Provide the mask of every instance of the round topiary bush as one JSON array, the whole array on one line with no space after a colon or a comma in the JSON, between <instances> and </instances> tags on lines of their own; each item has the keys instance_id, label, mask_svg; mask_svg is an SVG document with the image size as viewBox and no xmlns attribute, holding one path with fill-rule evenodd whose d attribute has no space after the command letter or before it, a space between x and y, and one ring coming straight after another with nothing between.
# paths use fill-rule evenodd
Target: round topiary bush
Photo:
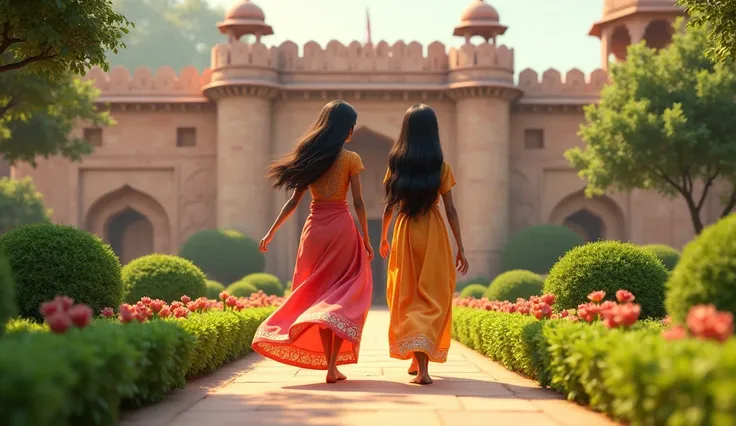
<instances>
[{"instance_id":1,"label":"round topiary bush","mask_svg":"<svg viewBox=\"0 0 736 426\"><path fill-rule=\"evenodd\" d=\"M460 282L457 282L455 292L461 293L463 289L472 284L480 284L486 286L491 281L490 278L481 275L471 279Z\"/></svg>"},{"instance_id":2,"label":"round topiary bush","mask_svg":"<svg viewBox=\"0 0 736 426\"><path fill-rule=\"evenodd\" d=\"M467 297L473 297L471 298L479 299L483 297L487 289L485 285L479 284L470 284L461 291L460 296L464 298Z\"/></svg>"},{"instance_id":3,"label":"round topiary bush","mask_svg":"<svg viewBox=\"0 0 736 426\"><path fill-rule=\"evenodd\" d=\"M0 256L0 336L2 336L4 332L6 323L17 315L17 307L15 301L15 284L13 280L12 273L10 266L6 259Z\"/></svg>"},{"instance_id":4,"label":"round topiary bush","mask_svg":"<svg viewBox=\"0 0 736 426\"><path fill-rule=\"evenodd\" d=\"M703 230L699 236L684 247L681 259L673 271L666 285L666 310L676 322L683 323L691 307L700 304L713 304L718 310L731 312L736 316L736 214L731 214Z\"/></svg>"},{"instance_id":5,"label":"round topiary bush","mask_svg":"<svg viewBox=\"0 0 736 426\"><path fill-rule=\"evenodd\" d=\"M225 289L231 295L237 297L248 297L257 292L258 291L251 283L244 281L239 281L232 284Z\"/></svg>"},{"instance_id":6,"label":"round topiary bush","mask_svg":"<svg viewBox=\"0 0 736 426\"><path fill-rule=\"evenodd\" d=\"M641 314L643 318L653 317L657 318L664 317L664 286L670 273L653 253L634 244L615 241L599 241L574 248L563 257L550 271L544 283L543 292L556 294L555 310L577 308L579 304L588 302L587 295L594 291L601 290L606 291L606 300L615 300L615 293L620 289L628 290L636 296L636 303L641 304Z\"/></svg>"},{"instance_id":7,"label":"round topiary bush","mask_svg":"<svg viewBox=\"0 0 736 426\"><path fill-rule=\"evenodd\" d=\"M570 250L585 243L584 239L577 233L566 227L558 225L539 225L524 229L512 237L504 249L502 255L502 267L504 271L517 270L526 270L541 274L546 274L558 260Z\"/></svg>"},{"instance_id":8,"label":"round topiary bush","mask_svg":"<svg viewBox=\"0 0 736 426\"><path fill-rule=\"evenodd\" d=\"M662 262L669 271L674 270L680 259L680 252L670 246L663 244L653 244L641 246L644 248L653 252Z\"/></svg>"},{"instance_id":9,"label":"round topiary bush","mask_svg":"<svg viewBox=\"0 0 736 426\"><path fill-rule=\"evenodd\" d=\"M530 271L522 270L511 270L503 273L496 277L490 285L484 296L490 300L515 302L517 298L529 299L529 297L542 294L543 286L544 282L540 275Z\"/></svg>"},{"instance_id":10,"label":"round topiary bush","mask_svg":"<svg viewBox=\"0 0 736 426\"><path fill-rule=\"evenodd\" d=\"M232 283L249 274L263 272L265 265L265 257L259 250L257 242L234 230L223 230L211 229L198 232L189 237L180 249L180 256L190 260L211 278L226 285Z\"/></svg>"},{"instance_id":11,"label":"round topiary bush","mask_svg":"<svg viewBox=\"0 0 736 426\"><path fill-rule=\"evenodd\" d=\"M220 292L224 291L225 289L224 285L216 281L210 280L206 280L206 296L211 299L219 300L219 296Z\"/></svg>"},{"instance_id":12,"label":"round topiary bush","mask_svg":"<svg viewBox=\"0 0 736 426\"><path fill-rule=\"evenodd\" d=\"M271 274L265 273L254 273L256 274L251 274L244 277L239 281L246 282L254 286L258 290L262 290L266 295L284 296L284 288L279 278Z\"/></svg>"},{"instance_id":13,"label":"round topiary bush","mask_svg":"<svg viewBox=\"0 0 736 426\"><path fill-rule=\"evenodd\" d=\"M63 295L73 298L75 302L89 305L96 313L105 307L116 307L122 302L123 288L121 277L121 268L119 260L109 245L105 244L95 235L74 227L44 223L24 226L15 229L0 237L0 250L7 258L14 276L16 287L16 300L21 316L43 320L39 310L41 304L59 295Z\"/></svg>"},{"instance_id":14,"label":"round topiary bush","mask_svg":"<svg viewBox=\"0 0 736 426\"><path fill-rule=\"evenodd\" d=\"M36 189L30 177L18 180L7 178L0 178L0 220L0 235L18 227L29 224L42 223L49 223L51 211L45 208L42 195Z\"/></svg>"},{"instance_id":15,"label":"round topiary bush","mask_svg":"<svg viewBox=\"0 0 736 426\"><path fill-rule=\"evenodd\" d=\"M153 254L134 259L121 270L126 292L125 300L129 303L134 303L145 296L155 299L159 299L169 302L179 300L181 296L186 295L193 299L207 295L206 278L203 272L187 259L171 255Z\"/></svg>"}]
</instances>

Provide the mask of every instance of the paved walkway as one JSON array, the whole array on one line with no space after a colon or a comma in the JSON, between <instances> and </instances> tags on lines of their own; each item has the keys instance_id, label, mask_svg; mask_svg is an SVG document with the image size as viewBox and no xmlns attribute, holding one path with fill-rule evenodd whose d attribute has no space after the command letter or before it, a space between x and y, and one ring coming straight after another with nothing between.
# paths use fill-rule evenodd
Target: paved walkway
<instances>
[{"instance_id":1,"label":"paved walkway","mask_svg":"<svg viewBox=\"0 0 736 426\"><path fill-rule=\"evenodd\" d=\"M371 311L365 331L359 365L340 367L349 379L334 385L324 384L324 372L300 369L282 365L253 354L220 370L213 375L195 382L156 405L124 415L120 426L150 426L333 425L403 426L411 424L425 426L446 425L471 426L475 425L514 426L585 426L616 425L603 416L564 400L556 393L539 388L536 383L512 373L497 364L454 341L446 364L430 364L430 371L436 383L429 386L412 385L406 371L409 362L392 360L387 356L388 350L386 335L388 311Z\"/></svg>"}]
</instances>

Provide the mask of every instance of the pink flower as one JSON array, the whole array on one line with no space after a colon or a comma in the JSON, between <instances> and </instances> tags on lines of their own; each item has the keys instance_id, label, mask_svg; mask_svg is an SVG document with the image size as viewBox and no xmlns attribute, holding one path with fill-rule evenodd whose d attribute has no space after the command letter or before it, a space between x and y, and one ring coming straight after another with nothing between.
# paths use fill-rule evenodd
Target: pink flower
<instances>
[{"instance_id":1,"label":"pink flower","mask_svg":"<svg viewBox=\"0 0 736 426\"><path fill-rule=\"evenodd\" d=\"M144 307L138 307L136 310L136 320L137 320L141 323L145 322L146 321L150 318L151 318L153 314L152 310L148 307L146 306L142 306Z\"/></svg>"},{"instance_id":2,"label":"pink flower","mask_svg":"<svg viewBox=\"0 0 736 426\"><path fill-rule=\"evenodd\" d=\"M191 301L191 298L189 296L185 295L184 295L180 298L182 302L182 303L187 304Z\"/></svg>"},{"instance_id":3,"label":"pink flower","mask_svg":"<svg viewBox=\"0 0 736 426\"><path fill-rule=\"evenodd\" d=\"M148 306L152 301L150 297L145 296L141 298L140 302L145 305Z\"/></svg>"},{"instance_id":4,"label":"pink flower","mask_svg":"<svg viewBox=\"0 0 736 426\"><path fill-rule=\"evenodd\" d=\"M196 302L191 301L187 303L187 309L191 312L196 312L197 308L198 310L198 306L197 302Z\"/></svg>"},{"instance_id":5,"label":"pink flower","mask_svg":"<svg viewBox=\"0 0 736 426\"><path fill-rule=\"evenodd\" d=\"M164 301L159 299L156 299L149 302L148 306L155 314L159 313L161 309L165 306L165 302Z\"/></svg>"},{"instance_id":6,"label":"pink flower","mask_svg":"<svg viewBox=\"0 0 736 426\"><path fill-rule=\"evenodd\" d=\"M610 301L605 301L599 305L599 310L601 314L617 306L618 305L616 302Z\"/></svg>"},{"instance_id":7,"label":"pink flower","mask_svg":"<svg viewBox=\"0 0 736 426\"><path fill-rule=\"evenodd\" d=\"M570 312L567 310L562 310L559 315L561 318L565 318L569 316Z\"/></svg>"},{"instance_id":8,"label":"pink flower","mask_svg":"<svg viewBox=\"0 0 736 426\"><path fill-rule=\"evenodd\" d=\"M176 309L180 307L182 307L185 305L181 302L179 301L175 301L170 304L170 305L172 309Z\"/></svg>"},{"instance_id":9,"label":"pink flower","mask_svg":"<svg viewBox=\"0 0 736 426\"><path fill-rule=\"evenodd\" d=\"M40 309L40 313L45 317L51 316L58 312L65 312L69 310L74 304L74 300L66 296L56 296L53 300L45 302L41 305Z\"/></svg>"},{"instance_id":10,"label":"pink flower","mask_svg":"<svg viewBox=\"0 0 736 426\"><path fill-rule=\"evenodd\" d=\"M159 318L166 318L170 316L171 316L171 311L169 307L164 305L158 313Z\"/></svg>"},{"instance_id":11,"label":"pink flower","mask_svg":"<svg viewBox=\"0 0 736 426\"><path fill-rule=\"evenodd\" d=\"M121 304L118 310L120 317L120 321L123 323L130 323L136 318L137 314L137 307L126 304Z\"/></svg>"},{"instance_id":12,"label":"pink flower","mask_svg":"<svg viewBox=\"0 0 736 426\"><path fill-rule=\"evenodd\" d=\"M230 296L225 300L225 303L228 307L232 307L236 305L237 303L237 298L233 297L234 296Z\"/></svg>"},{"instance_id":13,"label":"pink flower","mask_svg":"<svg viewBox=\"0 0 736 426\"><path fill-rule=\"evenodd\" d=\"M543 302L550 306L554 305L554 304L556 300L556 296L553 294L546 294L541 297L542 302Z\"/></svg>"},{"instance_id":14,"label":"pink flower","mask_svg":"<svg viewBox=\"0 0 736 426\"><path fill-rule=\"evenodd\" d=\"M83 328L90 324L92 320L93 312L92 308L84 304L78 304L71 307L68 312L70 319L73 324L79 328Z\"/></svg>"},{"instance_id":15,"label":"pink flower","mask_svg":"<svg viewBox=\"0 0 736 426\"><path fill-rule=\"evenodd\" d=\"M186 318L190 312L187 308L183 307L180 307L175 309L173 313L176 318Z\"/></svg>"},{"instance_id":16,"label":"pink flower","mask_svg":"<svg viewBox=\"0 0 736 426\"><path fill-rule=\"evenodd\" d=\"M223 291L219 293L219 299L223 301L225 301L230 295L227 291Z\"/></svg>"},{"instance_id":17,"label":"pink flower","mask_svg":"<svg viewBox=\"0 0 736 426\"><path fill-rule=\"evenodd\" d=\"M627 328L634 324L638 320L641 310L640 305L628 303L628 304L617 305L601 313L604 319L604 324L609 328L615 328L622 327Z\"/></svg>"},{"instance_id":18,"label":"pink flower","mask_svg":"<svg viewBox=\"0 0 736 426\"><path fill-rule=\"evenodd\" d=\"M676 326L666 330L662 333L663 338L669 341L675 340L679 340L687 338L688 336L687 330L681 326Z\"/></svg>"},{"instance_id":19,"label":"pink flower","mask_svg":"<svg viewBox=\"0 0 736 426\"><path fill-rule=\"evenodd\" d=\"M606 295L606 291L594 291L587 296L589 300L590 300L595 303L600 303L604 299Z\"/></svg>"},{"instance_id":20,"label":"pink flower","mask_svg":"<svg viewBox=\"0 0 736 426\"><path fill-rule=\"evenodd\" d=\"M726 341L734 332L733 315L729 312L720 312L712 305L698 305L691 308L686 319L687 326L693 335L700 338L715 340L721 342Z\"/></svg>"},{"instance_id":21,"label":"pink flower","mask_svg":"<svg viewBox=\"0 0 736 426\"><path fill-rule=\"evenodd\" d=\"M550 317L552 313L552 310L550 306L544 303L538 303L533 309L533 315L539 320Z\"/></svg>"},{"instance_id":22,"label":"pink flower","mask_svg":"<svg viewBox=\"0 0 736 426\"><path fill-rule=\"evenodd\" d=\"M113 317L115 313L113 309L109 307L108 307L101 309L101 316L108 319Z\"/></svg>"},{"instance_id":23,"label":"pink flower","mask_svg":"<svg viewBox=\"0 0 736 426\"><path fill-rule=\"evenodd\" d=\"M71 325L71 321L69 316L66 312L58 311L46 318L46 322L53 333L59 334L63 334L68 330Z\"/></svg>"},{"instance_id":24,"label":"pink flower","mask_svg":"<svg viewBox=\"0 0 736 426\"><path fill-rule=\"evenodd\" d=\"M618 290L616 293L616 298L619 303L630 303L634 301L635 300L635 296L630 292L622 289L623 290Z\"/></svg>"}]
</instances>

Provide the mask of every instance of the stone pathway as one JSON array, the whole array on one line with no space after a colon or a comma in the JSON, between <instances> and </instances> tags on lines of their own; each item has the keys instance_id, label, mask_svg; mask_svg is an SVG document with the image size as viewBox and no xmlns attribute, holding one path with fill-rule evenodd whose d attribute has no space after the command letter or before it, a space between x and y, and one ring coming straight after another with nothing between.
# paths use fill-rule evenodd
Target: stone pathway
<instances>
[{"instance_id":1,"label":"stone pathway","mask_svg":"<svg viewBox=\"0 0 736 426\"><path fill-rule=\"evenodd\" d=\"M388 311L371 311L365 331L359 365L340 367L350 380L332 385L324 384L324 372L287 367L253 354L220 370L213 375L189 384L186 389L176 392L161 403L124 415L120 426L153 426L330 425L402 425L415 424L423 426L447 425L470 426L476 425L513 426L585 426L616 425L605 417L563 399L556 393L539 388L536 383L515 374L454 341L446 364L430 364L430 371L436 383L425 387L409 384L411 377L405 374L408 362L389 359L386 335Z\"/></svg>"}]
</instances>

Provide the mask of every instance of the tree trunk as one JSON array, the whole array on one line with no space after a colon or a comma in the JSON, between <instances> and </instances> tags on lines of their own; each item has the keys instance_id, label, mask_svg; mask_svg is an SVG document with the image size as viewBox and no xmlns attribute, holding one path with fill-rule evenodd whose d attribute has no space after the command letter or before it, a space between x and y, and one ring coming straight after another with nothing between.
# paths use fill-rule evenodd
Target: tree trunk
<instances>
[{"instance_id":1,"label":"tree trunk","mask_svg":"<svg viewBox=\"0 0 736 426\"><path fill-rule=\"evenodd\" d=\"M696 204L691 194L683 194L690 213L692 224L696 235L699 235L702 231L704 227L700 216L701 210Z\"/></svg>"}]
</instances>

